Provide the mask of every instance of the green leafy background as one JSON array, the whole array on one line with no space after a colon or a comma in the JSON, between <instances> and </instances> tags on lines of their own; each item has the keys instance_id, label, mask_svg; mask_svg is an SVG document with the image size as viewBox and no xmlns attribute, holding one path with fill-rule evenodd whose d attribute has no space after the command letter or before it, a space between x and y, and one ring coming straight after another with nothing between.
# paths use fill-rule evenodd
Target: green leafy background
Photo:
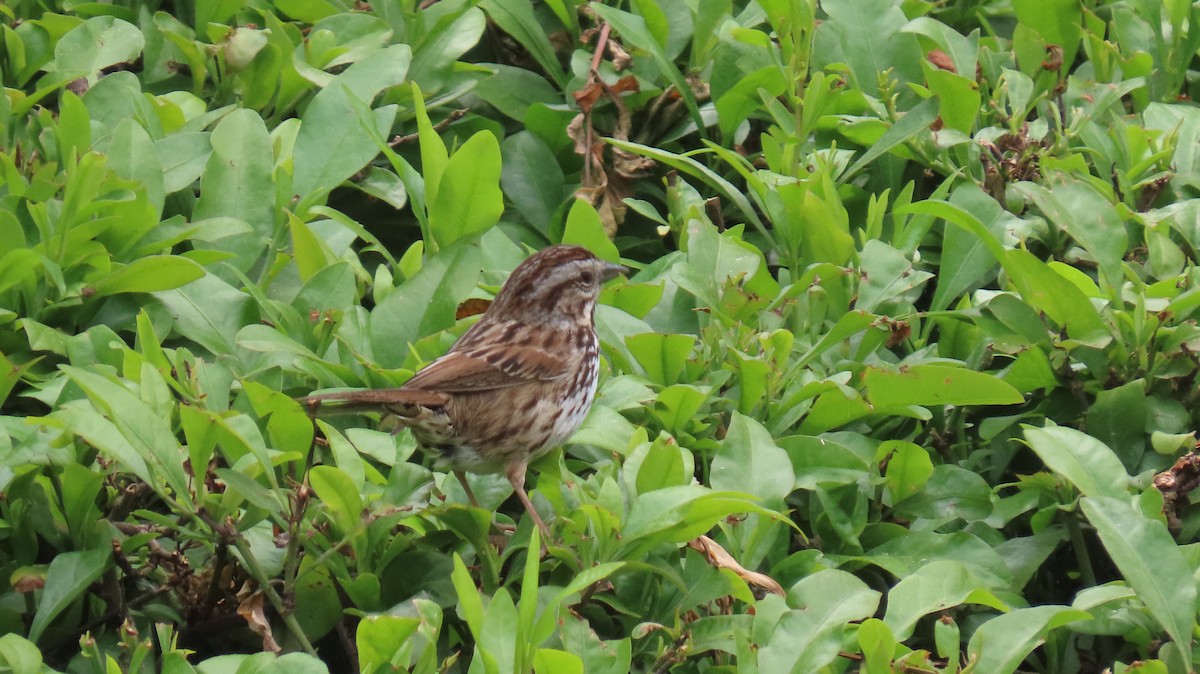
<instances>
[{"instance_id":1,"label":"green leafy background","mask_svg":"<svg viewBox=\"0 0 1200 674\"><path fill-rule=\"evenodd\" d=\"M1196 672L1200 517L1188 498L1200 483L1194 436L1200 345L1200 109L1196 108L1200 8L1183 0L1017 0L985 3L912 0L441 0L213 0L84 2L11 0L0 7L0 579L0 672L460 672L470 674L610 672ZM533 465L528 485L554 536L543 541L501 476L472 476L482 509L422 457L406 430L394 436L368 416L311 420L294 398L322 388L397 386L444 351L475 319L459 306L490 297L531 249L574 242L634 270L603 291L597 316L604 356L599 398L568 446Z\"/></svg>"}]
</instances>

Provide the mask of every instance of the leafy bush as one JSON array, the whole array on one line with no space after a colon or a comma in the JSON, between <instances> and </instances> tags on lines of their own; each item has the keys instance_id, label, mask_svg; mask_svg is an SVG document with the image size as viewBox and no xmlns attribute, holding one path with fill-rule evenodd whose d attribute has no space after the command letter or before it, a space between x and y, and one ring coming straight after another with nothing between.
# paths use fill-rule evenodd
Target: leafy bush
<instances>
[{"instance_id":1,"label":"leafy bush","mask_svg":"<svg viewBox=\"0 0 1200 674\"><path fill-rule=\"evenodd\" d=\"M1195 446L1200 230L1200 113L1194 105L1200 10L1185 2L900 3L895 0L786 0L601 3L517 0L353 3L329 0L74 3L14 0L0 10L0 559L0 661L12 672L448 671L453 672L1195 672L1199 516L1188 498L1198 485ZM293 397L318 388L395 386L445 351L530 248L575 242L637 271L604 291L598 317L605 362L599 398L579 434L531 470L534 502L553 519L554 540L542 541L500 475L471 478L483 508L468 507L461 486L424 463L406 430L394 436L365 418L310 419Z\"/></svg>"}]
</instances>

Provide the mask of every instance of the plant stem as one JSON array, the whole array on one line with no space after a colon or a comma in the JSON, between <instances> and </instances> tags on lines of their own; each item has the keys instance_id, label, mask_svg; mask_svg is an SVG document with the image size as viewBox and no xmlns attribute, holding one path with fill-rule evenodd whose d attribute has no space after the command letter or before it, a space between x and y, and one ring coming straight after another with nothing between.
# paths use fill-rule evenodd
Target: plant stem
<instances>
[{"instance_id":1,"label":"plant stem","mask_svg":"<svg viewBox=\"0 0 1200 674\"><path fill-rule=\"evenodd\" d=\"M1083 582L1086 587L1096 586L1096 579L1079 522L1079 513L1075 511L1067 514L1066 521L1067 528Z\"/></svg>"}]
</instances>

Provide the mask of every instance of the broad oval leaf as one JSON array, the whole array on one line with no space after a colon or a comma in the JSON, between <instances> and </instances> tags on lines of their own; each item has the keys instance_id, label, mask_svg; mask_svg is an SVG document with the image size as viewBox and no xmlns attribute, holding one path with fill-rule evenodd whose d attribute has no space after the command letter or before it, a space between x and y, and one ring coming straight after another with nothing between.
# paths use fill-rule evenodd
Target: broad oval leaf
<instances>
[{"instance_id":1,"label":"broad oval leaf","mask_svg":"<svg viewBox=\"0 0 1200 674\"><path fill-rule=\"evenodd\" d=\"M349 536L363 526L363 504L358 488L345 472L334 466L319 465L313 467L309 473L309 480L315 492L330 514L331 518L341 531L342 536Z\"/></svg>"},{"instance_id":2,"label":"broad oval leaf","mask_svg":"<svg viewBox=\"0 0 1200 674\"><path fill-rule=\"evenodd\" d=\"M787 452L776 444L769 433L758 421L734 411L726 437L712 461L710 481L713 488L748 492L760 498L768 507L781 508L785 497L792 491L795 483L793 468Z\"/></svg>"},{"instance_id":3,"label":"broad oval leaf","mask_svg":"<svg viewBox=\"0 0 1200 674\"><path fill-rule=\"evenodd\" d=\"M1084 513L1095 528L1105 549L1129 584L1154 617L1184 652L1190 652L1196 621L1197 587L1188 561L1162 522L1148 518L1124 500L1102 496L1082 498L1081 506Z\"/></svg>"},{"instance_id":4,"label":"broad oval leaf","mask_svg":"<svg viewBox=\"0 0 1200 674\"><path fill-rule=\"evenodd\" d=\"M827 568L801 580L788 590L787 603L792 609L782 615L758 653L758 664L761 672L816 672L837 658L844 629L847 623L871 617L877 609L880 595L850 573Z\"/></svg>"},{"instance_id":5,"label":"broad oval leaf","mask_svg":"<svg viewBox=\"0 0 1200 674\"><path fill-rule=\"evenodd\" d=\"M66 33L56 44L54 61L46 66L45 70L75 77L90 77L106 67L135 60L141 52L145 43L142 32L131 23L109 16L98 16L90 19Z\"/></svg>"},{"instance_id":6,"label":"broad oval leaf","mask_svg":"<svg viewBox=\"0 0 1200 674\"><path fill-rule=\"evenodd\" d=\"M304 201L329 191L361 169L378 154L379 149L370 134L364 132L361 125L369 123L383 136L390 130L396 109L388 106L372 111L372 118L360 120L360 115L381 90L404 82L412 59L409 45L397 44L379 51L353 65L336 77L314 97L303 115L293 154L295 170L293 190Z\"/></svg>"},{"instance_id":7,"label":"broad oval leaf","mask_svg":"<svg viewBox=\"0 0 1200 674\"><path fill-rule=\"evenodd\" d=\"M29 640L36 642L53 620L73 602L82 595L93 582L100 578L112 563L112 549L108 545L92 550L62 553L55 556L48 568L44 587L29 632Z\"/></svg>"},{"instance_id":8,"label":"broad oval leaf","mask_svg":"<svg viewBox=\"0 0 1200 674\"><path fill-rule=\"evenodd\" d=\"M140 258L116 270L91 285L93 296L100 297L122 293L154 292L169 290L183 286L206 275L204 268L190 259L172 255L157 255Z\"/></svg>"},{"instance_id":9,"label":"broad oval leaf","mask_svg":"<svg viewBox=\"0 0 1200 674\"><path fill-rule=\"evenodd\" d=\"M963 368L934 364L926 364L903 368L899 371L889 371L871 367L866 368L863 374L868 399L878 410L913 405L980 405L1017 404L1024 401L1024 397L1013 386L992 375Z\"/></svg>"},{"instance_id":10,"label":"broad oval leaf","mask_svg":"<svg viewBox=\"0 0 1200 674\"><path fill-rule=\"evenodd\" d=\"M1030 447L1052 471L1066 478L1085 496L1100 496L1119 497L1127 493L1129 478L1121 461L1111 449L1095 438L1075 429L1064 427L1052 427L1040 428L1026 427L1024 433Z\"/></svg>"},{"instance_id":11,"label":"broad oval leaf","mask_svg":"<svg viewBox=\"0 0 1200 674\"><path fill-rule=\"evenodd\" d=\"M976 667L974 671L992 674L1012 674L1034 649L1044 643L1049 632L1070 623L1091 618L1090 613L1064 606L1039 606L1019 609L984 622L975 632L968 645L968 655Z\"/></svg>"},{"instance_id":12,"label":"broad oval leaf","mask_svg":"<svg viewBox=\"0 0 1200 674\"><path fill-rule=\"evenodd\" d=\"M440 181L436 196L429 206L429 222L432 235L442 247L468 236L485 231L497 223L504 209L503 196L499 186L502 164L499 143L490 131L480 131L467 140L449 160Z\"/></svg>"},{"instance_id":13,"label":"broad oval leaf","mask_svg":"<svg viewBox=\"0 0 1200 674\"><path fill-rule=\"evenodd\" d=\"M950 559L941 559L929 563L915 573L900 580L888 593L887 610L883 621L893 630L897 639L904 640L910 637L918 620L925 615L967 603L986 605L1001 611L1008 610L1008 606L999 599L975 576L960 562Z\"/></svg>"}]
</instances>

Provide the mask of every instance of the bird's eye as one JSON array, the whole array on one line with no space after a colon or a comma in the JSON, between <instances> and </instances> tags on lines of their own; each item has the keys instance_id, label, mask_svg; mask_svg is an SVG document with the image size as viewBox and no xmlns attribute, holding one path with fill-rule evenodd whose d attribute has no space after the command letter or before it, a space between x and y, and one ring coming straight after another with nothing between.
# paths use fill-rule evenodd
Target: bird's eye
<instances>
[{"instance_id":1,"label":"bird's eye","mask_svg":"<svg viewBox=\"0 0 1200 674\"><path fill-rule=\"evenodd\" d=\"M590 271L584 271L579 275L579 280L582 285L591 285L594 281L594 274Z\"/></svg>"}]
</instances>

